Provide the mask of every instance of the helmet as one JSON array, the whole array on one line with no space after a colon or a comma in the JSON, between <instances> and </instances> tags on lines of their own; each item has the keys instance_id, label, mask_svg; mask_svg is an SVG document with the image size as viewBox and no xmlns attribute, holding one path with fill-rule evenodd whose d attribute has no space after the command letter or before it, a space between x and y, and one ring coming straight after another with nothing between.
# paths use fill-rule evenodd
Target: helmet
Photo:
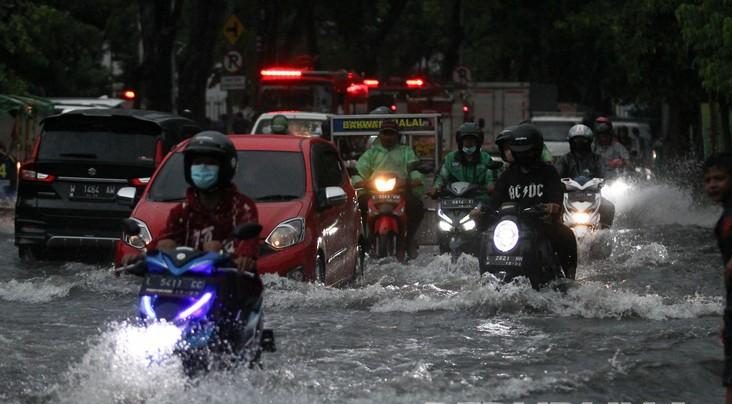
<instances>
[{"instance_id":1,"label":"helmet","mask_svg":"<svg viewBox=\"0 0 732 404\"><path fill-rule=\"evenodd\" d=\"M399 127L398 123L394 120L392 119L385 119L382 123L379 132L385 132L390 131L394 132L398 134L399 132Z\"/></svg>"},{"instance_id":2,"label":"helmet","mask_svg":"<svg viewBox=\"0 0 732 404\"><path fill-rule=\"evenodd\" d=\"M286 116L280 114L273 116L270 127L271 127L271 133L276 134L288 134L289 126L288 120Z\"/></svg>"},{"instance_id":3,"label":"helmet","mask_svg":"<svg viewBox=\"0 0 732 404\"><path fill-rule=\"evenodd\" d=\"M203 155L215 158L219 161L219 172L217 186L229 184L232 180L236 170L238 158L234 145L228 137L222 133L215 131L203 131L192 137L183 152L184 156L184 175L187 183L193 186L193 182L191 178L191 166L195 157Z\"/></svg>"},{"instance_id":4,"label":"helmet","mask_svg":"<svg viewBox=\"0 0 732 404\"><path fill-rule=\"evenodd\" d=\"M601 116L595 119L594 127L594 131L597 135L606 134L612 134L613 128L612 123L607 117Z\"/></svg>"},{"instance_id":5,"label":"helmet","mask_svg":"<svg viewBox=\"0 0 732 404\"><path fill-rule=\"evenodd\" d=\"M459 148L462 148L462 139L466 136L472 136L476 137L476 142L479 146L483 144L484 137L483 132L480 127L476 123L472 122L464 122L459 128L456 134L456 140Z\"/></svg>"},{"instance_id":6,"label":"helmet","mask_svg":"<svg viewBox=\"0 0 732 404\"><path fill-rule=\"evenodd\" d=\"M592 142L593 138L593 133L591 129L587 126L582 124L578 124L573 126L569 130L568 135L568 139L570 142L575 138L581 137L584 138L590 142Z\"/></svg>"},{"instance_id":7,"label":"helmet","mask_svg":"<svg viewBox=\"0 0 732 404\"><path fill-rule=\"evenodd\" d=\"M513 137L513 132L518 126L510 126L503 129L498 135L495 139L495 143L500 149L509 143Z\"/></svg>"},{"instance_id":8,"label":"helmet","mask_svg":"<svg viewBox=\"0 0 732 404\"><path fill-rule=\"evenodd\" d=\"M529 124L521 124L512 131L513 136L509 144L509 147L516 162L522 165L530 165L531 163L538 162L542 152L544 144L543 137L540 131L536 126Z\"/></svg>"},{"instance_id":9,"label":"helmet","mask_svg":"<svg viewBox=\"0 0 732 404\"><path fill-rule=\"evenodd\" d=\"M390 108L386 106L379 106L370 112L369 114L390 114L391 112Z\"/></svg>"}]
</instances>

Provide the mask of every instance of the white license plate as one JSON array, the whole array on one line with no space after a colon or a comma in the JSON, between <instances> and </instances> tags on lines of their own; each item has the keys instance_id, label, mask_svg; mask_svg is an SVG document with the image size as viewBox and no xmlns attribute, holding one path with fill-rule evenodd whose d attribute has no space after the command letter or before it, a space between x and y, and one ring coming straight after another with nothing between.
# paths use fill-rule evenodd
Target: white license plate
<instances>
[{"instance_id":1,"label":"white license plate","mask_svg":"<svg viewBox=\"0 0 732 404\"><path fill-rule=\"evenodd\" d=\"M487 256L487 264L497 266L515 266L520 267L523 262L523 256Z\"/></svg>"}]
</instances>

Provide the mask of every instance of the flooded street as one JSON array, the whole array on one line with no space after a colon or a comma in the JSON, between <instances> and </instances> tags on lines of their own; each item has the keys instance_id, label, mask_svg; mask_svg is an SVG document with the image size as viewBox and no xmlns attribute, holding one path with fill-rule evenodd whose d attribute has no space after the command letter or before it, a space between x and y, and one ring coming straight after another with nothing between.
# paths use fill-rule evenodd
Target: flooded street
<instances>
[{"instance_id":1,"label":"flooded street","mask_svg":"<svg viewBox=\"0 0 732 404\"><path fill-rule=\"evenodd\" d=\"M192 383L183 378L180 363L173 358L152 365L138 352L153 331L132 326L139 279L130 276L117 279L108 274L109 264L46 262L38 264L20 263L13 245L12 219L6 216L0 222L0 265L0 300L3 308L0 338L0 403L231 403L403 403L480 401L536 403L540 401L581 402L721 403L723 392L720 381L722 350L718 335L723 305L720 258L711 230L718 212L714 207L696 207L685 191L659 184L632 191L617 207L619 216L610 235L616 242L608 259L591 260L584 256L577 272L578 283L565 294L553 290L535 291L525 284L502 285L479 278L477 259L465 255L454 265L447 256L435 256L431 247L421 248L419 258L405 267L393 261L369 261L363 286L341 289L266 276L266 325L274 329L278 351L264 356L264 371L214 372Z\"/></svg>"}]
</instances>

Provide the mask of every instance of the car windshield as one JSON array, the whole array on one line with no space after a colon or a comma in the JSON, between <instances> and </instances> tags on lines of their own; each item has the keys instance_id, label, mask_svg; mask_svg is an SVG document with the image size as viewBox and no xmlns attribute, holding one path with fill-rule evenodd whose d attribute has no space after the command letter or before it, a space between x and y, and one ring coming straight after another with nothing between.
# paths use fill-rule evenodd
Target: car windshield
<instances>
[{"instance_id":1,"label":"car windshield","mask_svg":"<svg viewBox=\"0 0 732 404\"><path fill-rule=\"evenodd\" d=\"M84 159L115 163L134 163L146 165L154 164L154 159L156 136L145 134L93 131L47 131L43 133L39 147L38 160L75 160Z\"/></svg>"},{"instance_id":2,"label":"car windshield","mask_svg":"<svg viewBox=\"0 0 732 404\"><path fill-rule=\"evenodd\" d=\"M560 122L554 121L536 121L531 123L536 126L541 132L545 141L567 141L567 136L570 128L576 124L575 122L568 122L564 121Z\"/></svg>"},{"instance_id":3,"label":"car windshield","mask_svg":"<svg viewBox=\"0 0 732 404\"><path fill-rule=\"evenodd\" d=\"M238 166L234 181L239 191L257 201L282 201L300 198L304 195L306 185L305 176L304 161L301 153L295 152L265 151L238 151ZM161 168L150 188L149 199L153 201L174 201L183 199L188 185L185 181L183 173L183 153L175 153Z\"/></svg>"},{"instance_id":4,"label":"car windshield","mask_svg":"<svg viewBox=\"0 0 732 404\"><path fill-rule=\"evenodd\" d=\"M330 87L322 84L307 84L303 83L302 85L268 85L263 87L260 93L260 101L261 109L265 111L288 109L321 112L330 112L333 104L333 95Z\"/></svg>"},{"instance_id":5,"label":"car windshield","mask_svg":"<svg viewBox=\"0 0 732 404\"><path fill-rule=\"evenodd\" d=\"M310 119L288 118L288 133L296 135L307 136L322 136L322 126L323 120L315 119ZM258 134L272 134L271 125L272 119L261 119L254 130L251 132Z\"/></svg>"}]
</instances>

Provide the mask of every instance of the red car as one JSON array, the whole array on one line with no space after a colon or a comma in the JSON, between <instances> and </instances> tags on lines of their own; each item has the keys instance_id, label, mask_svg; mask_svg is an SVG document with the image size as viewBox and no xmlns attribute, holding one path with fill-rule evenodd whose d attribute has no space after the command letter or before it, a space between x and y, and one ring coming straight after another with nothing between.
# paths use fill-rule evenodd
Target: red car
<instances>
[{"instance_id":1,"label":"red car","mask_svg":"<svg viewBox=\"0 0 732 404\"><path fill-rule=\"evenodd\" d=\"M273 273L299 280L317 280L329 285L351 280L362 273L365 255L360 213L355 191L351 184L345 167L332 143L319 138L282 135L234 135L230 137L238 151L239 165L234 181L240 191L253 199L257 204L259 221L263 228L260 243L260 256L257 263L259 274ZM140 236L123 235L116 245L115 263L119 265L124 254L139 252L162 231L171 208L183 199L187 185L183 173L183 151L188 142L184 141L172 150L154 174L131 215L143 229ZM134 189L122 189L117 195L122 198L133 199Z\"/></svg>"}]
</instances>

